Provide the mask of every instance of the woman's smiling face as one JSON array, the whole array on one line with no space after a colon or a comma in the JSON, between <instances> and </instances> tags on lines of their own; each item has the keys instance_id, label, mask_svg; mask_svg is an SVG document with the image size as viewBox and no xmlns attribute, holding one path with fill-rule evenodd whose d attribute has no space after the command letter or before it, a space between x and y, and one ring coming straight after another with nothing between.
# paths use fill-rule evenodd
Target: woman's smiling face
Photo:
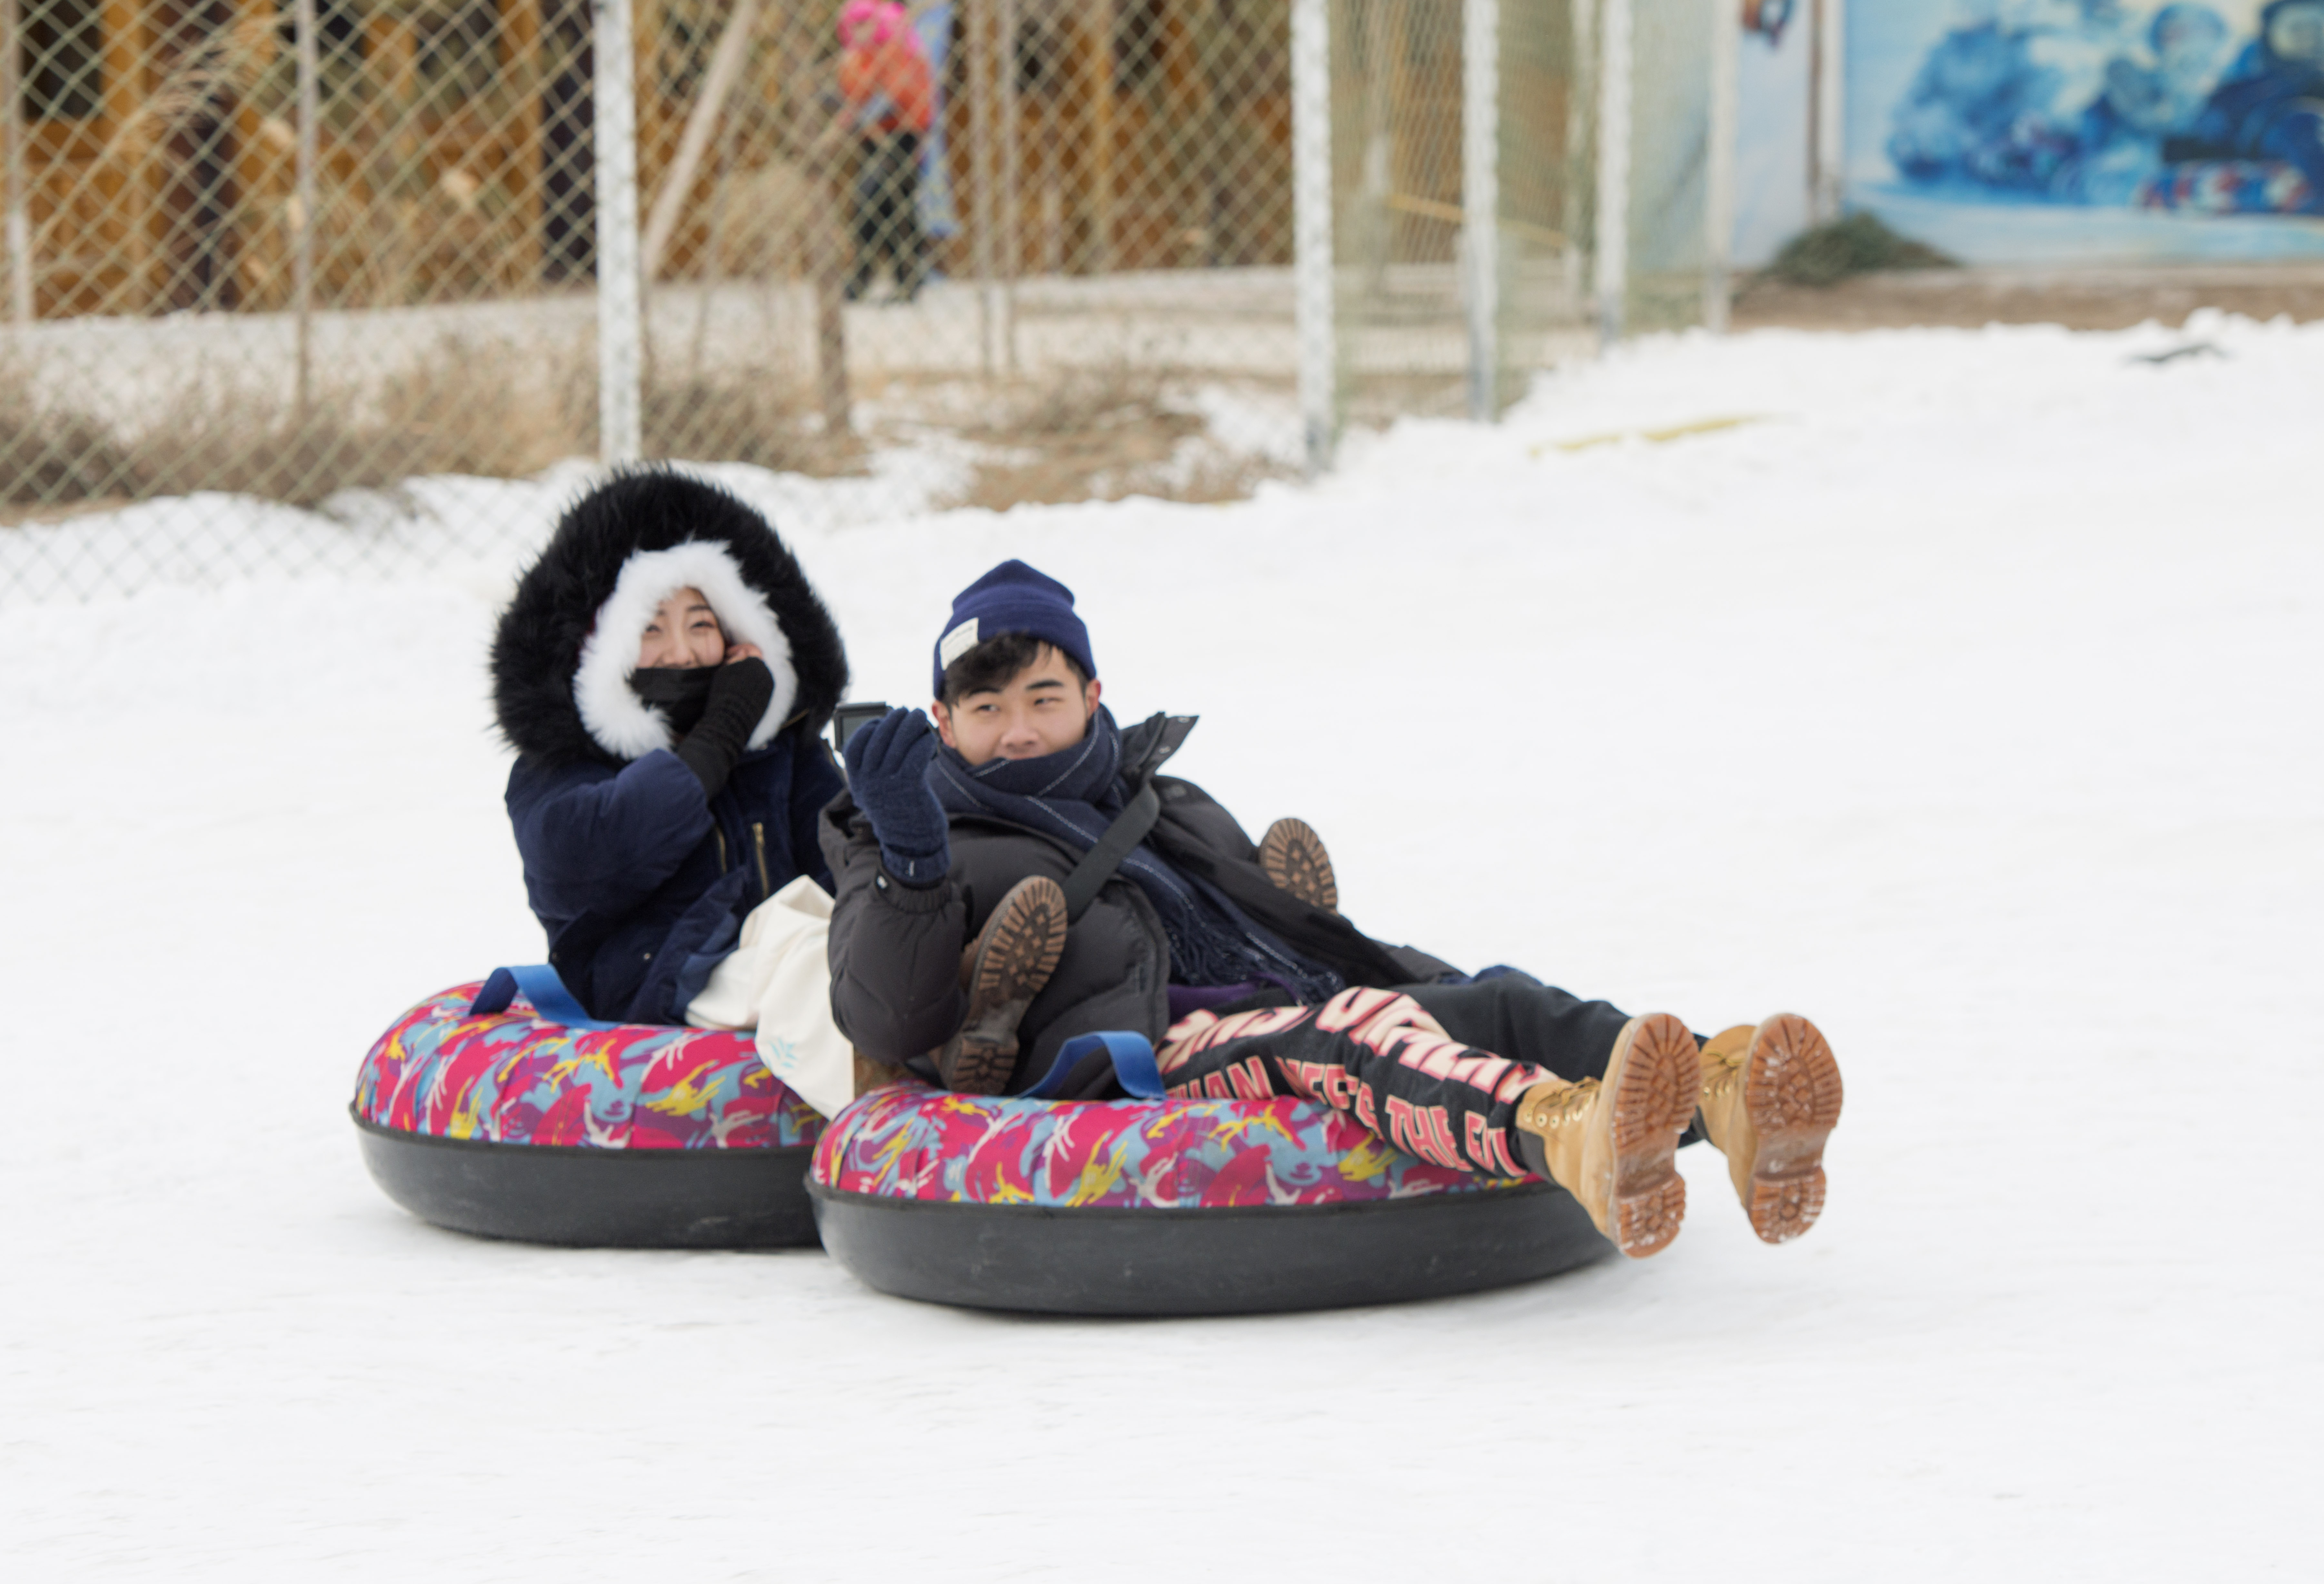
<instances>
[{"instance_id":1,"label":"woman's smiling face","mask_svg":"<svg viewBox=\"0 0 2324 1584\"><path fill-rule=\"evenodd\" d=\"M700 590L689 586L678 589L663 600L641 637L637 668L704 667L719 665L726 656L726 639L716 617Z\"/></svg>"}]
</instances>

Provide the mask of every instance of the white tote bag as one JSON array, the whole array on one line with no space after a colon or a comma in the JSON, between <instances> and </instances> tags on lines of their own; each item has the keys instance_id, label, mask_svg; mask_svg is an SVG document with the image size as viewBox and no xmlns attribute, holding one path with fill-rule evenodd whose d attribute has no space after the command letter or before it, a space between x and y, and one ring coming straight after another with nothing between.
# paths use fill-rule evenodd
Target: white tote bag
<instances>
[{"instance_id":1,"label":"white tote bag","mask_svg":"<svg viewBox=\"0 0 2324 1584\"><path fill-rule=\"evenodd\" d=\"M720 963L686 1010L686 1022L696 1027L754 1030L757 1053L770 1073L825 1117L834 1116L854 1097L853 1046L832 1020L827 944L834 899L812 879L802 875L752 911L744 921L737 949Z\"/></svg>"}]
</instances>

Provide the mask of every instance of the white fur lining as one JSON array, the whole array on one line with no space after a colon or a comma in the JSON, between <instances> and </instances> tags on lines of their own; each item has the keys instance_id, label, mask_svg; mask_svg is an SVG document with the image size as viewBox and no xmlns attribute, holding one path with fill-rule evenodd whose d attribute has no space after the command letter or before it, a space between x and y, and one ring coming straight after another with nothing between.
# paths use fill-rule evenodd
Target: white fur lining
<instances>
[{"instance_id":1,"label":"white fur lining","mask_svg":"<svg viewBox=\"0 0 2324 1584\"><path fill-rule=\"evenodd\" d=\"M731 555L716 542L688 541L661 551L637 551L628 557L584 645L573 682L574 695L583 723L594 740L609 751L627 760L674 745L676 737L661 711L644 703L629 686L643 634L665 598L682 587L700 590L725 631L728 642L757 645L775 679L774 697L746 744L752 750L768 743L789 717L799 690L788 640L766 601L746 584Z\"/></svg>"}]
</instances>

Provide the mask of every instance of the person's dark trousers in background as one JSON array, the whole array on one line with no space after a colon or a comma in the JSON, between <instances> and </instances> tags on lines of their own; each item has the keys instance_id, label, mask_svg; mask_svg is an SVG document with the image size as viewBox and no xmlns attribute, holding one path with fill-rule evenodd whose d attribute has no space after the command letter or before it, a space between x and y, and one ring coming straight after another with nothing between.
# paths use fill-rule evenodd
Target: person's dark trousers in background
<instances>
[{"instance_id":1,"label":"person's dark trousers in background","mask_svg":"<svg viewBox=\"0 0 2324 1584\"><path fill-rule=\"evenodd\" d=\"M926 275L926 245L918 204L920 138L915 133L905 132L865 137L859 143L858 178L853 190L851 206L854 247L853 262L844 288L849 299L862 297L882 262L891 268L899 295L908 299L916 296Z\"/></svg>"}]
</instances>

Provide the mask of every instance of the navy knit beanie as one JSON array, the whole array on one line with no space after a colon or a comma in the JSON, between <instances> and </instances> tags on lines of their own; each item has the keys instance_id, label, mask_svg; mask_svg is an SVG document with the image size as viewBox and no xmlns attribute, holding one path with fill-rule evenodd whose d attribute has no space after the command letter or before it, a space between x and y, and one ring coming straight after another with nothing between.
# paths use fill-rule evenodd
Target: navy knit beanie
<instances>
[{"instance_id":1,"label":"navy knit beanie","mask_svg":"<svg viewBox=\"0 0 2324 1584\"><path fill-rule=\"evenodd\" d=\"M944 673L947 666L980 644L1007 632L1023 632L1056 647L1078 665L1087 678L1097 676L1086 628L1074 610L1074 595L1068 587L1017 559L1000 564L955 597L949 620L936 649L934 694L942 696Z\"/></svg>"}]
</instances>

